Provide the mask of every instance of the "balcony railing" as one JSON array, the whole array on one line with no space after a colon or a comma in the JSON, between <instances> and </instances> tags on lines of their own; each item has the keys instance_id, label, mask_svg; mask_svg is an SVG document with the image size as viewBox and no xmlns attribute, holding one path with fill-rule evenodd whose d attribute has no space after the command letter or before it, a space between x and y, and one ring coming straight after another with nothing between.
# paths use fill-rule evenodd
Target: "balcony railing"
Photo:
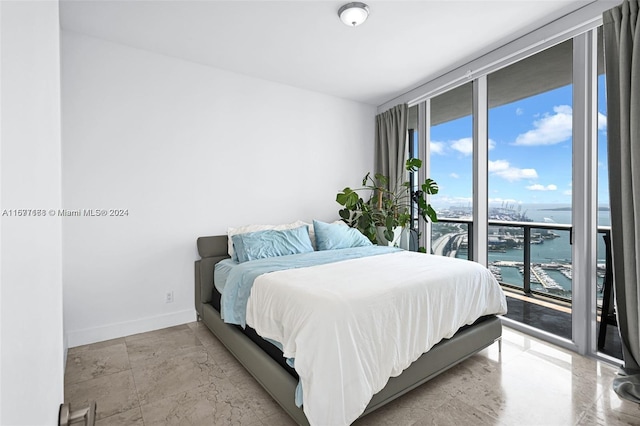
<instances>
[{"instance_id":1,"label":"balcony railing","mask_svg":"<svg viewBox=\"0 0 640 426\"><path fill-rule=\"evenodd\" d=\"M551 231L557 231L569 235L568 244L572 245L573 233L572 226L562 224L488 220L490 231L496 227L502 228L496 233L490 234L489 244L493 243L493 251L505 253L504 257L512 260L500 260L501 254L493 254L489 267L505 290L509 290L509 312L514 311L512 319L567 339L572 339L571 309L573 282L571 255L567 253L564 259L552 259L549 263L541 262L540 248L552 252L555 246L556 253L565 251L564 246L557 243L547 248L548 243L539 246L532 263L532 247L543 242L541 238L546 231L550 231L553 235L546 233L546 239L554 239L559 236ZM621 360L622 352L619 336L615 330L616 326L612 287L612 270L610 240L610 226L599 226L597 232L603 239L598 241L598 254L597 277L596 312L598 320L598 336L597 345L598 351ZM432 242L432 250L438 254L457 257L465 257L460 248L469 250L466 256L470 261L473 251L473 223L470 219L458 218L439 218L439 222L432 225L432 232L436 231L439 224L449 224L448 229ZM532 286L531 276L535 267L536 280L543 280L551 276L550 269L555 269L566 277L553 273L555 279L563 278L561 282L566 287L568 278L571 284L568 290L560 289L554 279L538 290ZM499 279L506 269L498 264L521 267L521 285ZM504 251L498 242L501 238L512 239L510 246ZM514 240L518 249L522 249L522 264L518 253L514 260L514 253L506 253L511 249L515 249ZM533 303L537 305L534 309L524 309L524 304ZM503 228L516 228L516 232L507 231ZM512 275L512 281L519 281L520 277L516 278Z\"/></svg>"},{"instance_id":2,"label":"balcony railing","mask_svg":"<svg viewBox=\"0 0 640 426\"><path fill-rule=\"evenodd\" d=\"M573 230L571 225L548 223L524 222L493 220L488 220L489 227L512 228L521 229L521 234L517 234L522 240L523 259L522 264L523 282L522 286L500 280L501 285L512 290L519 290L528 295L538 295L564 302L570 302L572 298L565 295L539 291L531 287L532 266L531 255L532 243L540 240L532 240L532 236L538 233L531 230L561 231L569 233L569 244L572 244ZM471 219L457 218L439 218L438 224L460 224L466 226L466 232L460 229L456 232L449 233L433 242L432 248L436 254L442 254L450 256L459 257L459 247L466 245L468 251L467 258L471 260L473 249L473 223ZM602 236L606 252L601 254L607 259L603 264L598 264L598 276L604 280L605 275L610 274L609 268L610 250L609 244L610 232L610 227L600 226L597 233ZM602 283L598 282L598 293L602 294ZM598 298L599 308L602 300Z\"/></svg>"}]
</instances>

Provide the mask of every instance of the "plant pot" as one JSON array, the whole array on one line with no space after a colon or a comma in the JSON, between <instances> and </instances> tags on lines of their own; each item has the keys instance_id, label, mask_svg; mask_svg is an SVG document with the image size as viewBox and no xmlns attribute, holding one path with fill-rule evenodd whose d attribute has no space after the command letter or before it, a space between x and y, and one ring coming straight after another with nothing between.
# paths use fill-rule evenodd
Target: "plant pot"
<instances>
[{"instance_id":1,"label":"plant pot","mask_svg":"<svg viewBox=\"0 0 640 426\"><path fill-rule=\"evenodd\" d=\"M384 235L386 228L382 226L378 226L376 236L378 245L390 246L397 247L407 250L409 249L409 229L405 227L396 227L393 229L394 237L392 241L387 240Z\"/></svg>"}]
</instances>

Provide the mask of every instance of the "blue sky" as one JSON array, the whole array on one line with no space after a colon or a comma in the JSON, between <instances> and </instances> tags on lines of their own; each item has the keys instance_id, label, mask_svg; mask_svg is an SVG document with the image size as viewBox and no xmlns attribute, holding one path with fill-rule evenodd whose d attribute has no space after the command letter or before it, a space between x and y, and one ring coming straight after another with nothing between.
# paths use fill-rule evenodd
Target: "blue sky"
<instances>
[{"instance_id":1,"label":"blue sky","mask_svg":"<svg viewBox=\"0 0 640 426\"><path fill-rule=\"evenodd\" d=\"M489 114L489 191L490 205L500 204L504 201L522 204L554 204L571 205L572 175L572 86L570 85L515 102L490 109ZM430 176L440 185L440 193L431 200L436 207L447 207L451 205L470 204L472 194L472 124L471 115L456 120L431 127L431 165ZM598 166L599 180L599 205L608 205L608 191L606 159L606 104L604 96L604 75L599 80L599 132Z\"/></svg>"}]
</instances>

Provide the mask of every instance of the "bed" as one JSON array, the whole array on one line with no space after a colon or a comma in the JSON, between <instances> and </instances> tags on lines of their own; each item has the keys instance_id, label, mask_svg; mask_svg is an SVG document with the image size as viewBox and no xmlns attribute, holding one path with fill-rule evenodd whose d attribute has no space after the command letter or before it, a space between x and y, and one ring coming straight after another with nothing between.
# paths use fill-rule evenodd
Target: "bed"
<instances>
[{"instance_id":1,"label":"bed","mask_svg":"<svg viewBox=\"0 0 640 426\"><path fill-rule=\"evenodd\" d=\"M218 291L214 278L215 264L230 263L230 236L198 237L197 246L200 259L195 262L195 301L198 317L298 424L349 424L358 417L369 413L418 386L495 342L501 338L501 321L496 315L507 312L504 297L496 282L497 290L492 307L485 312L472 307L463 309L463 325L449 324L444 339L428 330L408 334L413 337L394 344L398 346L413 346L416 340L427 348L427 353L411 347L407 354L379 357L374 346L357 342L352 349L347 348L354 334L365 342L379 341L367 333L379 333L379 329L395 329L410 321L410 317L416 294L400 298L409 304L398 310L379 303L388 293L383 292L369 298L364 305L376 306L374 316L367 310L345 305L333 310L332 304L351 303L350 298L340 292L337 303L333 291L346 285L335 283L360 263L375 276L390 268L375 271L375 265L387 260L400 263L402 270L408 265L418 263L416 256L431 256L391 249L383 254L376 246L356 250L377 251L362 257L358 254L349 259L349 250L336 250L341 260L333 260L313 266L302 265L292 269L276 269L267 273L259 269L254 280L246 271L235 275L249 275L249 281L257 283L250 289L251 295L235 320L229 308L228 294L230 286ZM297 326L283 326L280 320L269 323L272 318L292 317L295 324L309 322L315 326L313 332L335 340L336 344L319 343L320 349L310 348L305 352L305 347L314 343L314 335L297 331ZM309 288L316 288L314 281L325 281L322 270L336 274L327 288L322 288L312 295L306 295ZM307 300L291 302L289 296L302 281L311 283L304 290ZM315 317L315 305L329 305L330 317ZM280 257L278 261L296 257L300 259L317 258L317 250L312 252ZM333 392L323 392L336 395L339 402L317 402L328 398L321 392L334 385ZM329 365L318 366L309 360L322 351L326 351L319 362ZM281 314L280 310L289 306L313 306ZM448 316L435 312L433 320L449 323ZM247 267L271 260L260 259L242 264ZM338 403L357 394L358 401L346 401L344 408ZM471 262L459 261L454 269L463 269ZM383 319L376 325L364 326L381 315ZM348 323L351 316L356 317L355 326L340 326ZM431 262L452 261L432 256ZM331 363L340 364L339 370L329 370ZM353 277L348 282L360 293ZM344 350L363 351L352 356ZM448 303L449 298L440 300L439 305ZM459 297L471 292L468 287ZM323 382L318 377L333 377ZM485 296L470 295L475 300ZM321 331L326 323L329 331ZM335 256L325 251L325 257ZM328 326L335 319L337 325ZM385 328L383 324L395 324Z\"/></svg>"}]
</instances>

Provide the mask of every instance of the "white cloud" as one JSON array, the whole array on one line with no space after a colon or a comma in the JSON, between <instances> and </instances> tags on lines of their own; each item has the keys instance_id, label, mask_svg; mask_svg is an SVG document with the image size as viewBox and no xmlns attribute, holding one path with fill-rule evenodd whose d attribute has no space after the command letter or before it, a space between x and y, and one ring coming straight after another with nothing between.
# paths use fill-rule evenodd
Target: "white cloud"
<instances>
[{"instance_id":1,"label":"white cloud","mask_svg":"<svg viewBox=\"0 0 640 426\"><path fill-rule=\"evenodd\" d=\"M538 184L534 184L532 185L526 186L526 189L534 191L545 191L546 189L544 185Z\"/></svg>"},{"instance_id":2,"label":"white cloud","mask_svg":"<svg viewBox=\"0 0 640 426\"><path fill-rule=\"evenodd\" d=\"M470 137L460 139L450 142L450 146L455 150L465 155L471 155L473 152L473 139Z\"/></svg>"},{"instance_id":3,"label":"white cloud","mask_svg":"<svg viewBox=\"0 0 640 426\"><path fill-rule=\"evenodd\" d=\"M523 179L534 179L539 178L535 169L529 169L509 168L509 169L496 173L501 177L509 181L515 181Z\"/></svg>"},{"instance_id":4,"label":"white cloud","mask_svg":"<svg viewBox=\"0 0 640 426\"><path fill-rule=\"evenodd\" d=\"M563 195L566 195L571 196L572 195L572 191L571 189L569 190L565 190L563 193Z\"/></svg>"},{"instance_id":5,"label":"white cloud","mask_svg":"<svg viewBox=\"0 0 640 426\"><path fill-rule=\"evenodd\" d=\"M443 155L444 154L445 144L444 142L436 141L431 141L430 144L430 153Z\"/></svg>"},{"instance_id":6,"label":"white cloud","mask_svg":"<svg viewBox=\"0 0 640 426\"><path fill-rule=\"evenodd\" d=\"M499 176L511 182L523 179L535 179L539 177L535 169L524 169L513 167L510 164L507 160L497 160L495 161L489 161L488 168L489 173Z\"/></svg>"},{"instance_id":7,"label":"white cloud","mask_svg":"<svg viewBox=\"0 0 640 426\"><path fill-rule=\"evenodd\" d=\"M467 137L452 141L450 141L450 146L455 150L463 154L468 156L473 154L473 140L471 137ZM488 149L491 150L495 148L496 144L495 140L489 139L488 144Z\"/></svg>"},{"instance_id":8,"label":"white cloud","mask_svg":"<svg viewBox=\"0 0 640 426\"><path fill-rule=\"evenodd\" d=\"M607 116L599 112L598 113L598 130L604 131L607 127Z\"/></svg>"},{"instance_id":9,"label":"white cloud","mask_svg":"<svg viewBox=\"0 0 640 426\"><path fill-rule=\"evenodd\" d=\"M545 114L538 120L533 123L534 129L530 130L525 133L518 135L513 145L527 146L554 145L569 140L572 135L572 110L571 106L565 105L560 105L553 108L554 114Z\"/></svg>"},{"instance_id":10,"label":"white cloud","mask_svg":"<svg viewBox=\"0 0 640 426\"><path fill-rule=\"evenodd\" d=\"M539 184L534 184L526 187L526 189L533 191L553 191L557 190L557 186L553 184L550 184L546 186Z\"/></svg>"},{"instance_id":11,"label":"white cloud","mask_svg":"<svg viewBox=\"0 0 640 426\"><path fill-rule=\"evenodd\" d=\"M523 115L524 111L522 108L518 107L515 112L517 116L519 116Z\"/></svg>"},{"instance_id":12,"label":"white cloud","mask_svg":"<svg viewBox=\"0 0 640 426\"><path fill-rule=\"evenodd\" d=\"M504 160L499 160L493 161L489 160L488 163L488 168L489 172L496 172L508 169L510 165L508 161Z\"/></svg>"},{"instance_id":13,"label":"white cloud","mask_svg":"<svg viewBox=\"0 0 640 426\"><path fill-rule=\"evenodd\" d=\"M449 176L455 179L458 179L460 177L457 173L453 172L452 174L451 172Z\"/></svg>"}]
</instances>

